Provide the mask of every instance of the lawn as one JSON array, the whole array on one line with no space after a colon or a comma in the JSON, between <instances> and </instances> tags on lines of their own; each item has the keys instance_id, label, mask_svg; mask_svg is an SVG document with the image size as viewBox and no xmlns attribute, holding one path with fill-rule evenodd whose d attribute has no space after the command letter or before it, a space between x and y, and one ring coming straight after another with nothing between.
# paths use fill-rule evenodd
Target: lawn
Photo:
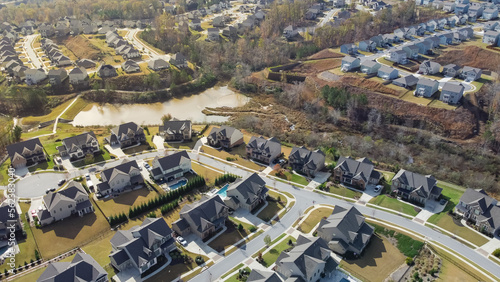
<instances>
[{"instance_id":1,"label":"lawn","mask_svg":"<svg viewBox=\"0 0 500 282\"><path fill-rule=\"evenodd\" d=\"M387 239L376 236L372 236L371 241L364 251L364 252L361 258L356 260L343 260L340 265L341 267L349 272L356 277L364 281L384 281L393 272L403 264L405 260L405 256L394 246Z\"/></svg>"},{"instance_id":2,"label":"lawn","mask_svg":"<svg viewBox=\"0 0 500 282\"><path fill-rule=\"evenodd\" d=\"M71 120L73 120L76 115L81 111L85 109L90 103L89 101L83 98L78 98L75 102L61 117L61 118Z\"/></svg>"},{"instance_id":3,"label":"lawn","mask_svg":"<svg viewBox=\"0 0 500 282\"><path fill-rule=\"evenodd\" d=\"M287 170L282 170L282 172L279 176L277 171L272 171L270 174L280 178L286 181L289 181L306 186L307 186L309 182L308 182L306 178L302 176L295 173L291 172Z\"/></svg>"},{"instance_id":4,"label":"lawn","mask_svg":"<svg viewBox=\"0 0 500 282\"><path fill-rule=\"evenodd\" d=\"M220 277L222 279L226 277L233 272L237 270L238 270L244 266L244 265L245 264L241 263L239 264L235 267L230 270Z\"/></svg>"},{"instance_id":5,"label":"lawn","mask_svg":"<svg viewBox=\"0 0 500 282\"><path fill-rule=\"evenodd\" d=\"M205 178L207 185L215 183L215 179L224 173L218 172L194 162L192 162L191 165L192 169L199 175Z\"/></svg>"},{"instance_id":6,"label":"lawn","mask_svg":"<svg viewBox=\"0 0 500 282\"><path fill-rule=\"evenodd\" d=\"M143 189L136 190L122 194L117 197L104 200L97 201L97 205L99 206L102 211L107 217L124 212L128 214L129 209L131 206L140 204L148 201L158 196L158 193L150 191L146 188L141 188Z\"/></svg>"},{"instance_id":7,"label":"lawn","mask_svg":"<svg viewBox=\"0 0 500 282\"><path fill-rule=\"evenodd\" d=\"M81 168L89 165L106 161L111 159L111 157L108 151L106 150L101 146L100 149L101 149L101 153L94 156L93 158L86 161L85 158L74 162L72 162L73 166L76 167Z\"/></svg>"},{"instance_id":8,"label":"lawn","mask_svg":"<svg viewBox=\"0 0 500 282\"><path fill-rule=\"evenodd\" d=\"M29 210L30 204L24 203L20 203L20 205L23 215L21 215L21 219L24 226L25 232L26 230L27 235L26 239L20 240L19 239L18 244L20 251L15 257L16 263L16 267L23 265L25 262L30 263L32 259L34 261L36 260L35 253L36 248L36 243L30 227L25 218L24 213ZM7 264L3 264L0 268L0 272L4 273L5 269L11 269Z\"/></svg>"},{"instance_id":9,"label":"lawn","mask_svg":"<svg viewBox=\"0 0 500 282\"><path fill-rule=\"evenodd\" d=\"M346 187L334 184L335 185L330 186L329 190L328 192L341 196L354 199L360 198L362 194L362 192L356 191L346 188Z\"/></svg>"},{"instance_id":10,"label":"lawn","mask_svg":"<svg viewBox=\"0 0 500 282\"><path fill-rule=\"evenodd\" d=\"M299 230L306 234L312 231L312 230L321 220L322 219L331 215L333 210L332 208L322 207L319 208L314 210L313 210L302 223L299 227L298 230Z\"/></svg>"},{"instance_id":11,"label":"lawn","mask_svg":"<svg viewBox=\"0 0 500 282\"><path fill-rule=\"evenodd\" d=\"M141 36L142 31L139 31L136 35L137 39L141 41L141 43L142 43L147 46L151 49L152 49L156 52L161 55L166 54L163 51L153 46L147 42L143 40L142 41L140 34Z\"/></svg>"},{"instance_id":12,"label":"lawn","mask_svg":"<svg viewBox=\"0 0 500 282\"><path fill-rule=\"evenodd\" d=\"M291 239L293 243L297 240L291 236L289 236L283 240L278 244L276 245L262 256L264 262L263 263L264 266L267 267L274 263L282 252L286 250L291 248L290 244L289 246L288 243Z\"/></svg>"},{"instance_id":13,"label":"lawn","mask_svg":"<svg viewBox=\"0 0 500 282\"><path fill-rule=\"evenodd\" d=\"M34 236L42 255L45 259L49 259L74 248L80 246L87 244L109 230L109 224L103 215L97 209L95 213L88 214L82 217L74 216L41 228L33 228Z\"/></svg>"},{"instance_id":14,"label":"lawn","mask_svg":"<svg viewBox=\"0 0 500 282\"><path fill-rule=\"evenodd\" d=\"M243 229L245 230L239 231L237 228L237 224L236 224L229 220L227 220L226 223L227 230L223 233L218 236L207 245L212 248L216 251L220 253L224 253L226 248L232 247L236 243L251 233L247 230Z\"/></svg>"},{"instance_id":15,"label":"lawn","mask_svg":"<svg viewBox=\"0 0 500 282\"><path fill-rule=\"evenodd\" d=\"M183 263L171 264L155 275L151 277L148 281L172 281L179 277L184 273L190 271L198 266L194 261L198 254L192 253L188 251L181 247L182 254L186 254L193 259L193 263L187 264ZM209 260L209 257L203 256L205 262Z\"/></svg>"},{"instance_id":16,"label":"lawn","mask_svg":"<svg viewBox=\"0 0 500 282\"><path fill-rule=\"evenodd\" d=\"M7 159L4 163L0 165L0 185L7 185L8 183L8 177L9 179L8 173L8 169L10 165L10 159Z\"/></svg>"},{"instance_id":17,"label":"lawn","mask_svg":"<svg viewBox=\"0 0 500 282\"><path fill-rule=\"evenodd\" d=\"M268 205L256 216L266 222L270 220L275 217L278 212L286 206L287 202L287 198L279 193L272 191L268 191L268 195L276 199L280 196L281 202L282 203L272 201L268 201Z\"/></svg>"},{"instance_id":18,"label":"lawn","mask_svg":"<svg viewBox=\"0 0 500 282\"><path fill-rule=\"evenodd\" d=\"M265 167L258 165L258 164L248 160L242 158L245 154L244 152L243 154L241 149L245 149L243 145L241 145L237 147L232 149L231 153L223 150L218 150L211 147L205 146L202 147L203 152L210 155L226 160L229 158L236 159L233 162L241 165L246 167L250 169L259 171L264 169Z\"/></svg>"},{"instance_id":19,"label":"lawn","mask_svg":"<svg viewBox=\"0 0 500 282\"><path fill-rule=\"evenodd\" d=\"M429 222L433 223L438 226L450 232L456 236L464 239L478 246L480 246L488 242L489 240L482 236L478 234L474 231L465 226L459 226L455 224L452 217L445 212L440 213L442 214L435 215L429 219Z\"/></svg>"},{"instance_id":20,"label":"lawn","mask_svg":"<svg viewBox=\"0 0 500 282\"><path fill-rule=\"evenodd\" d=\"M407 91L401 98L402 100L420 105L424 106L428 106L432 101L433 103L433 98L429 98L421 97L414 96L413 91Z\"/></svg>"},{"instance_id":21,"label":"lawn","mask_svg":"<svg viewBox=\"0 0 500 282\"><path fill-rule=\"evenodd\" d=\"M376 205L394 210L401 213L407 214L412 216L416 216L418 213L413 206L410 205L398 200L395 198L391 198L385 195L380 195L376 197L372 199L371 199L369 203Z\"/></svg>"},{"instance_id":22,"label":"lawn","mask_svg":"<svg viewBox=\"0 0 500 282\"><path fill-rule=\"evenodd\" d=\"M235 274L227 279L227 280L224 281L226 282L240 282L242 281L238 279L239 273L237 273ZM248 272L250 273L251 271L252 270L248 267L243 268ZM243 266L242 264L242 266L238 268L231 271L231 273L238 269L242 268Z\"/></svg>"},{"instance_id":23,"label":"lawn","mask_svg":"<svg viewBox=\"0 0 500 282\"><path fill-rule=\"evenodd\" d=\"M65 102L52 109L53 110L49 113L45 115L39 116L30 116L22 118L22 124L25 125L33 126L43 122L54 120L58 117L57 116L61 114L65 108L69 106L69 105L73 100L74 99L70 99Z\"/></svg>"},{"instance_id":24,"label":"lawn","mask_svg":"<svg viewBox=\"0 0 500 282\"><path fill-rule=\"evenodd\" d=\"M121 150L125 153L125 154L130 155L143 152L144 151L150 150L153 148L150 143L145 142L147 143L145 144L143 144L129 148Z\"/></svg>"},{"instance_id":25,"label":"lawn","mask_svg":"<svg viewBox=\"0 0 500 282\"><path fill-rule=\"evenodd\" d=\"M429 103L428 106L436 108L444 109L449 110L454 110L458 107L455 105L450 105L441 101L437 99L436 99Z\"/></svg>"},{"instance_id":26,"label":"lawn","mask_svg":"<svg viewBox=\"0 0 500 282\"><path fill-rule=\"evenodd\" d=\"M490 281L487 279L481 274L477 272L468 265L461 261L456 259L450 259L450 254L446 253L441 250L436 248L432 248L435 253L437 253L442 260L441 273L440 271L439 277L436 281L456 282L469 281Z\"/></svg>"}]
</instances>

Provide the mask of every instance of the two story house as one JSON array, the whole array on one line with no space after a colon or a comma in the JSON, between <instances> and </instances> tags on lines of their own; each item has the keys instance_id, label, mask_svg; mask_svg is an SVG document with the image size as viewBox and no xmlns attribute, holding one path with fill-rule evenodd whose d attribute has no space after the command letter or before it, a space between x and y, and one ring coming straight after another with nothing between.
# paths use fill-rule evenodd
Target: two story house
<instances>
[{"instance_id":1,"label":"two story house","mask_svg":"<svg viewBox=\"0 0 500 282\"><path fill-rule=\"evenodd\" d=\"M152 169L150 173L156 181L162 178L169 182L181 177L187 172L191 171L191 160L187 152L184 150L161 158L157 156L153 161Z\"/></svg>"},{"instance_id":2,"label":"two story house","mask_svg":"<svg viewBox=\"0 0 500 282\"><path fill-rule=\"evenodd\" d=\"M359 68L360 66L360 59L355 57L349 56L347 56L343 58L341 62L341 71L345 72L352 71L353 71Z\"/></svg>"},{"instance_id":3,"label":"two story house","mask_svg":"<svg viewBox=\"0 0 500 282\"><path fill-rule=\"evenodd\" d=\"M89 195L80 183L74 181L70 181L66 189L56 192L50 192L43 197L43 205L44 209L38 211L37 215L40 223L43 226L69 217L72 215L82 216L95 211L89 199Z\"/></svg>"},{"instance_id":4,"label":"two story house","mask_svg":"<svg viewBox=\"0 0 500 282\"><path fill-rule=\"evenodd\" d=\"M330 277L331 273L337 269L339 263L331 256L331 252L327 244L322 238L316 237L306 237L302 235L298 236L295 247L288 252L282 252L276 260L276 271L287 281L317 281L321 279L321 277Z\"/></svg>"},{"instance_id":5,"label":"two story house","mask_svg":"<svg viewBox=\"0 0 500 282\"><path fill-rule=\"evenodd\" d=\"M243 134L240 130L225 125L218 128L214 126L207 137L208 145L215 147L221 147L225 149L230 149L234 147L244 143Z\"/></svg>"},{"instance_id":6,"label":"two story house","mask_svg":"<svg viewBox=\"0 0 500 282\"><path fill-rule=\"evenodd\" d=\"M322 238L328 245L330 249L339 254L343 255L348 252L352 253L361 254L369 242L374 232L374 228L365 222L365 217L354 207L346 208L336 205L331 215L327 218L321 219L317 231L318 237Z\"/></svg>"},{"instance_id":7,"label":"two story house","mask_svg":"<svg viewBox=\"0 0 500 282\"><path fill-rule=\"evenodd\" d=\"M340 46L340 52L346 54L350 55L354 55L354 54L358 53L358 47L354 44L345 44Z\"/></svg>"},{"instance_id":8,"label":"two story house","mask_svg":"<svg viewBox=\"0 0 500 282\"><path fill-rule=\"evenodd\" d=\"M75 67L68 73L69 79L69 83L73 85L83 85L88 84L88 74L85 68L81 67Z\"/></svg>"},{"instance_id":9,"label":"two story house","mask_svg":"<svg viewBox=\"0 0 500 282\"><path fill-rule=\"evenodd\" d=\"M500 206L498 202L487 194L484 190L468 188L461 197L455 209L456 213L461 215L464 219L472 221L475 225L479 227L484 231L490 234L494 234L500 227Z\"/></svg>"},{"instance_id":10,"label":"two story house","mask_svg":"<svg viewBox=\"0 0 500 282\"><path fill-rule=\"evenodd\" d=\"M391 51L389 54L388 60L400 64L406 64L408 63L407 54L404 50L393 50L395 51ZM377 70L378 72L378 69Z\"/></svg>"},{"instance_id":11,"label":"two story house","mask_svg":"<svg viewBox=\"0 0 500 282\"><path fill-rule=\"evenodd\" d=\"M461 67L457 65L453 64L447 64L449 65L445 65L443 68L442 74L446 77L456 77L460 75L461 71Z\"/></svg>"},{"instance_id":12,"label":"two story house","mask_svg":"<svg viewBox=\"0 0 500 282\"><path fill-rule=\"evenodd\" d=\"M111 238L110 242L112 246L112 252L109 256L112 264L117 270L122 271L132 268L142 274L143 273L158 263L158 259L163 256L165 260L164 255L177 248L171 235L174 233L162 217L158 218L146 218L140 226L135 226L128 230L120 230Z\"/></svg>"},{"instance_id":13,"label":"two story house","mask_svg":"<svg viewBox=\"0 0 500 282\"><path fill-rule=\"evenodd\" d=\"M67 71L63 68L59 68L61 69L57 69L49 70L48 74L49 82L52 85L60 85L64 80L68 78L68 76Z\"/></svg>"},{"instance_id":14,"label":"two story house","mask_svg":"<svg viewBox=\"0 0 500 282\"><path fill-rule=\"evenodd\" d=\"M246 146L246 153L249 158L253 159L266 164L272 164L273 160L281 155L281 145L279 141L274 137L267 139L261 136L259 137L252 136L252 137Z\"/></svg>"},{"instance_id":15,"label":"two story house","mask_svg":"<svg viewBox=\"0 0 500 282\"><path fill-rule=\"evenodd\" d=\"M411 202L420 204L425 205L426 201L431 200L438 200L441 194L442 188L437 187L437 181L433 176L429 175L423 175L402 169L393 177L392 182L392 191L396 191L397 194L403 198L401 199Z\"/></svg>"},{"instance_id":16,"label":"two story house","mask_svg":"<svg viewBox=\"0 0 500 282\"><path fill-rule=\"evenodd\" d=\"M340 157L338 161L337 160L337 165L334 169L333 174L334 180L345 185L361 190L365 191L367 184L378 184L382 176L379 172L374 169L374 165L370 160L366 158L362 158L355 160L350 157Z\"/></svg>"},{"instance_id":17,"label":"two story house","mask_svg":"<svg viewBox=\"0 0 500 282\"><path fill-rule=\"evenodd\" d=\"M443 85L440 96L440 100L444 102L444 103L453 104L458 104L463 96L465 88L462 84L455 83L451 82L447 82Z\"/></svg>"},{"instance_id":18,"label":"two story house","mask_svg":"<svg viewBox=\"0 0 500 282\"><path fill-rule=\"evenodd\" d=\"M492 30L489 30L485 32L483 36L482 42L491 45L496 45L500 36L500 33L496 31Z\"/></svg>"},{"instance_id":19,"label":"two story house","mask_svg":"<svg viewBox=\"0 0 500 282\"><path fill-rule=\"evenodd\" d=\"M415 92L414 91L414 96L421 97L429 98L433 95L438 91L439 83L438 81L425 78L420 78L418 81Z\"/></svg>"},{"instance_id":20,"label":"two story house","mask_svg":"<svg viewBox=\"0 0 500 282\"><path fill-rule=\"evenodd\" d=\"M140 168L135 160L133 160L121 164L112 168L107 169L101 172L102 182L96 185L98 193L102 196L110 194L119 194L125 190L130 189L141 188L144 182L144 180L140 172Z\"/></svg>"},{"instance_id":21,"label":"two story house","mask_svg":"<svg viewBox=\"0 0 500 282\"><path fill-rule=\"evenodd\" d=\"M181 53L175 53L170 59L169 63L179 68L185 68L188 66L186 57Z\"/></svg>"},{"instance_id":22,"label":"two story house","mask_svg":"<svg viewBox=\"0 0 500 282\"><path fill-rule=\"evenodd\" d=\"M265 182L256 172L244 178L237 178L234 183L229 184L226 192L228 196L224 199L224 203L229 207L234 210L241 208L251 211L267 200L266 199L268 189Z\"/></svg>"},{"instance_id":23,"label":"two story house","mask_svg":"<svg viewBox=\"0 0 500 282\"><path fill-rule=\"evenodd\" d=\"M397 69L391 67L385 66L387 65L383 65L378 69L377 74L377 76L385 80L393 80L397 78L398 78L399 73Z\"/></svg>"},{"instance_id":24,"label":"two story house","mask_svg":"<svg viewBox=\"0 0 500 282\"><path fill-rule=\"evenodd\" d=\"M361 63L361 72L367 74L376 74L381 66L381 64L375 61L371 60L366 60Z\"/></svg>"},{"instance_id":25,"label":"two story house","mask_svg":"<svg viewBox=\"0 0 500 282\"><path fill-rule=\"evenodd\" d=\"M440 72L441 65L440 64L429 60L426 60L420 64L419 69L419 73L421 73L425 75L429 75L436 74Z\"/></svg>"},{"instance_id":26,"label":"two story house","mask_svg":"<svg viewBox=\"0 0 500 282\"><path fill-rule=\"evenodd\" d=\"M71 160L75 160L83 158L88 154L94 154L100 152L100 147L94 132L90 131L74 136L66 138L62 140L62 145L57 148L61 157L69 156Z\"/></svg>"},{"instance_id":27,"label":"two story house","mask_svg":"<svg viewBox=\"0 0 500 282\"><path fill-rule=\"evenodd\" d=\"M71 262L53 262L49 263L46 269L36 281L39 282L68 281L76 281L99 282L108 282L108 274L91 256L85 253L77 253Z\"/></svg>"},{"instance_id":28,"label":"two story house","mask_svg":"<svg viewBox=\"0 0 500 282\"><path fill-rule=\"evenodd\" d=\"M320 150L311 151L304 147L293 147L293 148L288 158L289 159L289 163L295 171L305 174L310 177L314 177L318 171L322 170L325 166L325 154Z\"/></svg>"},{"instance_id":29,"label":"two story house","mask_svg":"<svg viewBox=\"0 0 500 282\"><path fill-rule=\"evenodd\" d=\"M392 81L393 84L398 86L403 87L408 89L416 85L419 79L416 77L412 75L407 75L409 76L401 77Z\"/></svg>"},{"instance_id":30,"label":"two story house","mask_svg":"<svg viewBox=\"0 0 500 282\"><path fill-rule=\"evenodd\" d=\"M159 127L159 134L164 138L166 142L173 142L177 141L180 142L187 141L191 140L192 136L192 122L189 120L178 120L174 118L173 120L165 121L162 126Z\"/></svg>"},{"instance_id":31,"label":"two story house","mask_svg":"<svg viewBox=\"0 0 500 282\"><path fill-rule=\"evenodd\" d=\"M185 236L189 234L194 233L203 240L215 234L219 230L225 226L225 223L228 217L229 208L224 203L219 195L216 195L209 197L204 194L200 200L192 204L186 204L181 210L179 214L181 218L172 223L172 229L181 236Z\"/></svg>"},{"instance_id":32,"label":"two story house","mask_svg":"<svg viewBox=\"0 0 500 282\"><path fill-rule=\"evenodd\" d=\"M465 65L462 69L462 72L460 73L460 77L466 81L471 82L471 81L475 81L481 78L482 73L482 69L466 66Z\"/></svg>"},{"instance_id":33,"label":"two story house","mask_svg":"<svg viewBox=\"0 0 500 282\"><path fill-rule=\"evenodd\" d=\"M404 46L402 50L405 52L407 57L411 59L415 59L419 58L419 47L414 44L410 45Z\"/></svg>"},{"instance_id":34,"label":"two story house","mask_svg":"<svg viewBox=\"0 0 500 282\"><path fill-rule=\"evenodd\" d=\"M377 43L371 40L365 40L359 42L359 50L367 52L373 52L377 51Z\"/></svg>"},{"instance_id":35,"label":"two story house","mask_svg":"<svg viewBox=\"0 0 500 282\"><path fill-rule=\"evenodd\" d=\"M7 152L11 161L12 167L17 168L21 168L32 165L37 163L46 161L46 157L44 149L38 137L33 139L30 139L9 145L7 147Z\"/></svg>"},{"instance_id":36,"label":"two story house","mask_svg":"<svg viewBox=\"0 0 500 282\"><path fill-rule=\"evenodd\" d=\"M145 141L146 139L143 128L133 122L129 122L120 125L112 129L111 130L111 135L105 139L111 145L120 145L120 148L124 148L132 145L139 144Z\"/></svg>"}]
</instances>

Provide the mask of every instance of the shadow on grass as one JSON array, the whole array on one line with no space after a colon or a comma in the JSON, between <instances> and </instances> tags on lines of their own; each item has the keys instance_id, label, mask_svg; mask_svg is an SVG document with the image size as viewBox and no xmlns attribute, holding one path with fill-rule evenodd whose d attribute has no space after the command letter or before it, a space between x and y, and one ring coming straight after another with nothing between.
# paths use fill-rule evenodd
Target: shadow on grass
<instances>
[{"instance_id":1,"label":"shadow on grass","mask_svg":"<svg viewBox=\"0 0 500 282\"><path fill-rule=\"evenodd\" d=\"M147 189L142 188L140 189L124 193L115 198L107 199L104 202L112 201L117 204L126 205L133 205L138 198L139 196L146 197L152 192Z\"/></svg>"},{"instance_id":2,"label":"shadow on grass","mask_svg":"<svg viewBox=\"0 0 500 282\"><path fill-rule=\"evenodd\" d=\"M361 268L369 266L375 267L377 264L375 260L382 257L387 251L384 245L383 240L379 237L374 235L371 239L370 243L365 249L363 254L362 254L361 258L357 259L351 260L346 259L346 262L350 264L354 264Z\"/></svg>"},{"instance_id":3,"label":"shadow on grass","mask_svg":"<svg viewBox=\"0 0 500 282\"><path fill-rule=\"evenodd\" d=\"M85 226L91 226L97 221L97 217L94 213L90 213L80 217L75 215L58 222L53 223L47 226L41 228L42 232L45 233L54 231L56 236L64 238L73 239L77 237L77 236Z\"/></svg>"}]
</instances>

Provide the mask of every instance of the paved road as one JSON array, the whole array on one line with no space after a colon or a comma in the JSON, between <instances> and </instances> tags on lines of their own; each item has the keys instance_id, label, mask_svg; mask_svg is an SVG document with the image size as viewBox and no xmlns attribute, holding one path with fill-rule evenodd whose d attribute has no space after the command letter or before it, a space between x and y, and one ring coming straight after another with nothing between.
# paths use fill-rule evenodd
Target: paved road
<instances>
[{"instance_id":1,"label":"paved road","mask_svg":"<svg viewBox=\"0 0 500 282\"><path fill-rule=\"evenodd\" d=\"M168 62L170 60L170 56L167 54L160 54L153 49L151 48L140 40L139 39L137 35L139 32L143 30L144 29L124 29L128 31L127 35L125 37L128 41L132 43L137 49L141 51L146 50L151 59L156 59L160 58L163 59Z\"/></svg>"},{"instance_id":2,"label":"paved road","mask_svg":"<svg viewBox=\"0 0 500 282\"><path fill-rule=\"evenodd\" d=\"M25 40L22 46L23 46L24 52L26 53L34 68L42 68L46 69L41 59L41 58L38 57L37 52L33 47L33 44L36 39L41 34L34 34L32 35L24 36Z\"/></svg>"}]
</instances>

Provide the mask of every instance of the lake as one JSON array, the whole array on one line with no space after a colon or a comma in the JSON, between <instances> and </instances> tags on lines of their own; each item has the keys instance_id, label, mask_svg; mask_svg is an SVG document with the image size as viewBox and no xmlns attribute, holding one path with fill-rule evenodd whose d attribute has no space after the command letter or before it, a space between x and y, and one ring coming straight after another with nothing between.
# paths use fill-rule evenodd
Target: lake
<instances>
[{"instance_id":1,"label":"lake","mask_svg":"<svg viewBox=\"0 0 500 282\"><path fill-rule=\"evenodd\" d=\"M228 117L218 116L207 116L201 112L206 107L220 107L224 106L231 107L238 107L244 105L251 99L241 94L231 90L226 86L222 87L213 87L201 93L178 99L174 98L166 102L149 104L103 104L105 105L94 104L89 110L83 111L77 114L73 121L73 125L78 126L107 125L116 125L127 122L132 121L140 125L142 124L146 125L161 124L161 117L165 114L171 114L173 118L182 119L188 119L194 122L223 122L228 120Z\"/></svg>"}]
</instances>

